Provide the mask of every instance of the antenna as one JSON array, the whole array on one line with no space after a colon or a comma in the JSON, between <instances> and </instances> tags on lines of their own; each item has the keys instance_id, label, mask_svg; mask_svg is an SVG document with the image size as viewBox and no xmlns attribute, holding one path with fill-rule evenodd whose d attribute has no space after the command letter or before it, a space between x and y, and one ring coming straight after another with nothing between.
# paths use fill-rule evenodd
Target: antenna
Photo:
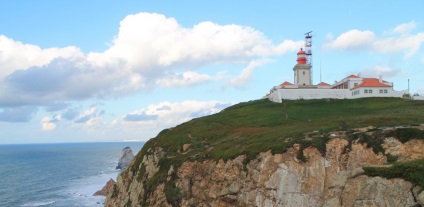
<instances>
[{"instance_id":1,"label":"antenna","mask_svg":"<svg viewBox=\"0 0 424 207\"><path fill-rule=\"evenodd\" d=\"M321 59L320 61L320 84L322 82L322 78L321 67Z\"/></svg>"},{"instance_id":2,"label":"antenna","mask_svg":"<svg viewBox=\"0 0 424 207\"><path fill-rule=\"evenodd\" d=\"M312 59L312 31L311 31L304 34L305 36L305 52L307 56L307 65L308 63L311 67L311 73L310 80L311 78L311 83L313 86L313 80Z\"/></svg>"}]
</instances>

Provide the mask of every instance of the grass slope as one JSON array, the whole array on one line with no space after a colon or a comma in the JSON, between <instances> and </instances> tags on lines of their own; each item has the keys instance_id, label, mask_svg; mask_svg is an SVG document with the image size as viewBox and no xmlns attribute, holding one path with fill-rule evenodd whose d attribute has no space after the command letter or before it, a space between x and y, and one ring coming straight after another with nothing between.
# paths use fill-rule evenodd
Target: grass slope
<instances>
[{"instance_id":1,"label":"grass slope","mask_svg":"<svg viewBox=\"0 0 424 207\"><path fill-rule=\"evenodd\" d=\"M216 114L194 119L170 129L166 129L159 133L156 138L149 140L139 153L131 170L136 172L144 154L148 154L149 148L162 147L166 153L166 157L160 160L161 169L146 185L146 189L151 189L159 183L165 181L170 165L178 166L183 162L189 160L222 159L227 160L243 154L247 155L248 160L256 157L258 153L270 150L274 153L280 153L284 152L295 143L301 143L303 147L307 145L317 147L321 151L329 137L317 138L310 140L304 140L304 133L315 131L319 133L324 133L338 128L342 129L370 126L381 127L421 124L424 123L424 101L415 101L397 98L363 98L365 99L343 100L326 99L314 100L295 100L276 103L264 99L237 104L228 108ZM182 154L182 148L183 144L191 144L187 152ZM169 192L168 197L174 197L179 192Z\"/></svg>"},{"instance_id":2,"label":"grass slope","mask_svg":"<svg viewBox=\"0 0 424 207\"><path fill-rule=\"evenodd\" d=\"M153 147L161 147L171 156L177 156L189 159L230 159L242 154L255 156L260 152L271 150L275 152L283 152L291 142L287 142L287 137L295 141L303 138L303 133L317 130L324 133L339 128L349 128L369 126L390 126L411 125L424 123L424 101L414 101L396 98L366 98L350 100L307 100L285 101L288 118L286 119L284 106L280 103L276 103L266 100L259 100L242 103L232 106L216 114L195 119L173 128L164 130L145 144L142 153ZM182 145L191 143L190 151L186 154L181 155Z\"/></svg>"}]
</instances>

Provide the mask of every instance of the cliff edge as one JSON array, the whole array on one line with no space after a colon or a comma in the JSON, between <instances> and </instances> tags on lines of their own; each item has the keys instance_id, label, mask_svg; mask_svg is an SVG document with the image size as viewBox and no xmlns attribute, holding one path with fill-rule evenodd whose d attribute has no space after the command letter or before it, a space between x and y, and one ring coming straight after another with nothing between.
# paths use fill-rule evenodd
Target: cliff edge
<instances>
[{"instance_id":1,"label":"cliff edge","mask_svg":"<svg viewBox=\"0 0 424 207\"><path fill-rule=\"evenodd\" d=\"M165 130L145 145L128 168L118 176L117 182L107 197L105 206L403 206L424 205L423 181L424 171L424 126L419 123L424 123L424 102L413 102L408 100L387 99L289 101L282 105L263 100L239 104L226 109L218 114L193 120L173 128Z\"/></svg>"}]
</instances>

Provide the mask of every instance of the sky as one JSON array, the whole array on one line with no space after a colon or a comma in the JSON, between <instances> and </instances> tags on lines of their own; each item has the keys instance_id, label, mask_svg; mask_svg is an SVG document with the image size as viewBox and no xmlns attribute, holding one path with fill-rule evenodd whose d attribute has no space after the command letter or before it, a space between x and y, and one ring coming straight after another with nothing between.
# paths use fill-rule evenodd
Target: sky
<instances>
[{"instance_id":1,"label":"sky","mask_svg":"<svg viewBox=\"0 0 424 207\"><path fill-rule=\"evenodd\" d=\"M215 113L233 104L262 98L272 87L286 81L293 82L293 67L296 63L296 54L304 44L304 34L312 30L313 83L326 82L331 84L349 75L359 73L364 77L377 77L382 74L384 80L394 83L394 90L408 90L408 79L410 92L424 95L424 16L422 12L424 2L419 0L403 1L252 1L198 1L192 0L172 1L86 0L60 1L45 0L31 1L16 0L0 2L0 144L129 141L147 141L161 131L195 118Z\"/></svg>"}]
</instances>

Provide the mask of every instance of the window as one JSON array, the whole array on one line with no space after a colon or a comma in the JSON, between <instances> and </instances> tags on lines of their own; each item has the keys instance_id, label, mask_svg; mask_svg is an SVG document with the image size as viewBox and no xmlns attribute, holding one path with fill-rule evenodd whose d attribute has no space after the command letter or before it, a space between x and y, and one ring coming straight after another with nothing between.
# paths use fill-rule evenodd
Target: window
<instances>
[{"instance_id":1,"label":"window","mask_svg":"<svg viewBox=\"0 0 424 207\"><path fill-rule=\"evenodd\" d=\"M303 71L303 75L305 75L305 71Z\"/></svg>"},{"instance_id":2,"label":"window","mask_svg":"<svg viewBox=\"0 0 424 207\"><path fill-rule=\"evenodd\" d=\"M379 93L383 93L383 89L381 89L380 88Z\"/></svg>"},{"instance_id":3,"label":"window","mask_svg":"<svg viewBox=\"0 0 424 207\"><path fill-rule=\"evenodd\" d=\"M387 89L384 89L384 93L387 93Z\"/></svg>"},{"instance_id":4,"label":"window","mask_svg":"<svg viewBox=\"0 0 424 207\"><path fill-rule=\"evenodd\" d=\"M358 84L359 83L354 83L354 87L356 87Z\"/></svg>"},{"instance_id":5,"label":"window","mask_svg":"<svg viewBox=\"0 0 424 207\"><path fill-rule=\"evenodd\" d=\"M369 93L372 93L373 92L372 89L369 89Z\"/></svg>"},{"instance_id":6,"label":"window","mask_svg":"<svg viewBox=\"0 0 424 207\"><path fill-rule=\"evenodd\" d=\"M368 90L366 89L365 88L364 93L368 93Z\"/></svg>"}]
</instances>

